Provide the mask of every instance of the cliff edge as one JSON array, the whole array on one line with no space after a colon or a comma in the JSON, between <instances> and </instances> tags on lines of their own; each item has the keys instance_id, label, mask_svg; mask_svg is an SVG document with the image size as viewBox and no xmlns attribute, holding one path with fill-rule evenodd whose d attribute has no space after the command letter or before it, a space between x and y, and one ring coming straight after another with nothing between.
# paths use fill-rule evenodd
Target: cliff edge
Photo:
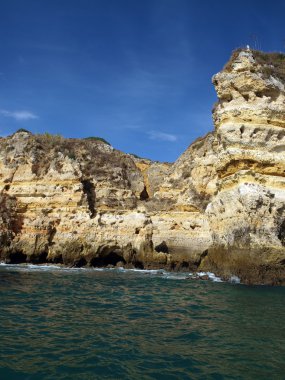
<instances>
[{"instance_id":1,"label":"cliff edge","mask_svg":"<svg viewBox=\"0 0 285 380\"><path fill-rule=\"evenodd\" d=\"M210 270L226 279L236 275L245 283L285 284L285 55L240 49L234 52L224 69L212 78L219 99L213 110L215 130L194 142L174 164L153 162L122 153L99 139L65 139L59 136L37 135L21 130L9 137L0 139L0 222L0 259L8 263L32 262L37 263L61 263L73 266L121 266L142 268L166 268L170 270Z\"/></svg>"}]
</instances>

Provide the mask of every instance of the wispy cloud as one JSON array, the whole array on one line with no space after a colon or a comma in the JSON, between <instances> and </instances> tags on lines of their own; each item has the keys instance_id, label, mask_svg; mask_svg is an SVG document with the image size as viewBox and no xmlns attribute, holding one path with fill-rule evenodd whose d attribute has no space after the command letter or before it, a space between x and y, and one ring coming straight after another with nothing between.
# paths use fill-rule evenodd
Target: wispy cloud
<instances>
[{"instance_id":1,"label":"wispy cloud","mask_svg":"<svg viewBox=\"0 0 285 380\"><path fill-rule=\"evenodd\" d=\"M0 109L0 114L4 116L5 117L13 118L14 120L21 121L36 119L38 119L38 116L35 114L29 111L25 110L14 111L10 111L2 109L1 111Z\"/></svg>"},{"instance_id":2,"label":"wispy cloud","mask_svg":"<svg viewBox=\"0 0 285 380\"><path fill-rule=\"evenodd\" d=\"M173 142L177 141L177 136L172 134L165 133L163 132L153 130L148 132L147 132L149 137L151 140L155 140L164 141Z\"/></svg>"}]
</instances>

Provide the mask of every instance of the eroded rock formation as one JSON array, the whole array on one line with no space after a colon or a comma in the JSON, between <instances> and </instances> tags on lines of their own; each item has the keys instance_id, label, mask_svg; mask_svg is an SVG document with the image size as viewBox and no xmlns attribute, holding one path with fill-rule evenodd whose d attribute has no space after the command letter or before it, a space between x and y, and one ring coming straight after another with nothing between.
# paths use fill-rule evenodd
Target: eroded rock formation
<instances>
[{"instance_id":1,"label":"eroded rock formation","mask_svg":"<svg viewBox=\"0 0 285 380\"><path fill-rule=\"evenodd\" d=\"M213 113L218 143L218 159L215 166L218 174L217 183L217 193L207 206L206 210L211 228L213 241L206 260L213 270L219 267L223 275L229 275L233 272L243 278L253 282L284 282L284 244L282 236L284 232L285 170L285 87L285 56L280 54L265 54L260 52L236 51L223 71L214 76L213 80L219 99Z\"/></svg>"},{"instance_id":2,"label":"eroded rock formation","mask_svg":"<svg viewBox=\"0 0 285 380\"><path fill-rule=\"evenodd\" d=\"M0 140L0 180L1 241L0 259L9 262L52 262L75 266L91 265L96 266L118 265L189 270L211 270L225 278L237 275L246 283L285 284L285 79L284 56L247 50L235 51L227 66L212 79L219 98L213 112L215 131L195 141L174 164L153 162L125 154L96 139L65 139L59 136L37 135L22 131Z\"/></svg>"}]
</instances>

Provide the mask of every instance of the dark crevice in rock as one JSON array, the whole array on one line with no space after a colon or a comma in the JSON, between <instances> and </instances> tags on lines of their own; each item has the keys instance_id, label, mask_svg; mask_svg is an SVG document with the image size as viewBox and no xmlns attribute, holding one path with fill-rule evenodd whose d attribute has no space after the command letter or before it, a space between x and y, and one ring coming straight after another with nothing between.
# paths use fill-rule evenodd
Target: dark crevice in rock
<instances>
[{"instance_id":1,"label":"dark crevice in rock","mask_svg":"<svg viewBox=\"0 0 285 380\"><path fill-rule=\"evenodd\" d=\"M144 266L142 262L140 261L135 261L134 260L133 265L136 269L144 269Z\"/></svg>"},{"instance_id":2,"label":"dark crevice in rock","mask_svg":"<svg viewBox=\"0 0 285 380\"><path fill-rule=\"evenodd\" d=\"M182 269L188 269L190 266L189 262L182 261L180 265L180 269L184 270Z\"/></svg>"},{"instance_id":3,"label":"dark crevice in rock","mask_svg":"<svg viewBox=\"0 0 285 380\"><path fill-rule=\"evenodd\" d=\"M200 266L201 262L205 259L208 254L208 250L205 250L200 256L199 260L194 264L197 265L197 268Z\"/></svg>"},{"instance_id":4,"label":"dark crevice in rock","mask_svg":"<svg viewBox=\"0 0 285 380\"><path fill-rule=\"evenodd\" d=\"M250 136L251 138L255 136L259 131L260 133L260 129L258 128L254 128L253 132L250 134Z\"/></svg>"},{"instance_id":5,"label":"dark crevice in rock","mask_svg":"<svg viewBox=\"0 0 285 380\"><path fill-rule=\"evenodd\" d=\"M114 266L115 266L120 262L123 264L127 263L126 262L124 258L121 253L122 252L113 251L104 256L95 257L90 261L90 265L96 267L105 267L109 265Z\"/></svg>"},{"instance_id":6,"label":"dark crevice in rock","mask_svg":"<svg viewBox=\"0 0 285 380\"><path fill-rule=\"evenodd\" d=\"M146 189L146 186L144 186L144 188L142 192L140 194L140 200L144 201L145 200L149 199L149 195Z\"/></svg>"},{"instance_id":7,"label":"dark crevice in rock","mask_svg":"<svg viewBox=\"0 0 285 380\"><path fill-rule=\"evenodd\" d=\"M285 221L284 219L279 228L278 236L278 240L279 239L283 247L284 245L285 247Z\"/></svg>"},{"instance_id":8,"label":"dark crevice in rock","mask_svg":"<svg viewBox=\"0 0 285 380\"><path fill-rule=\"evenodd\" d=\"M95 203L96 197L94 184L89 180L87 179L85 180L81 180L81 181L83 188L83 192L86 196L87 197L88 207L90 211L90 218L94 218L95 216Z\"/></svg>"},{"instance_id":9,"label":"dark crevice in rock","mask_svg":"<svg viewBox=\"0 0 285 380\"><path fill-rule=\"evenodd\" d=\"M43 251L32 255L29 257L28 257L27 261L34 264L43 264L48 262L47 255L48 257L48 253L47 251Z\"/></svg>"},{"instance_id":10,"label":"dark crevice in rock","mask_svg":"<svg viewBox=\"0 0 285 380\"><path fill-rule=\"evenodd\" d=\"M49 225L48 230L48 244L50 247L53 243L53 239L57 231L56 227L52 225Z\"/></svg>"},{"instance_id":11,"label":"dark crevice in rock","mask_svg":"<svg viewBox=\"0 0 285 380\"><path fill-rule=\"evenodd\" d=\"M83 257L80 258L74 261L73 265L71 266L79 268L87 265L87 262L85 258Z\"/></svg>"},{"instance_id":12,"label":"dark crevice in rock","mask_svg":"<svg viewBox=\"0 0 285 380\"><path fill-rule=\"evenodd\" d=\"M266 142L270 141L274 135L275 134L271 131L269 131L266 136L265 139Z\"/></svg>"},{"instance_id":13,"label":"dark crevice in rock","mask_svg":"<svg viewBox=\"0 0 285 380\"><path fill-rule=\"evenodd\" d=\"M15 264L26 263L27 259L27 255L20 251L15 251L10 253L7 260L6 261L11 264Z\"/></svg>"},{"instance_id":14,"label":"dark crevice in rock","mask_svg":"<svg viewBox=\"0 0 285 380\"><path fill-rule=\"evenodd\" d=\"M196 270L197 268L196 264L193 264L193 262L181 261L183 262L171 262L169 269L172 271L179 272L181 271L182 272Z\"/></svg>"},{"instance_id":15,"label":"dark crevice in rock","mask_svg":"<svg viewBox=\"0 0 285 380\"><path fill-rule=\"evenodd\" d=\"M284 138L285 134L285 132L283 131L279 131L281 132L278 132L277 138L278 140L282 140Z\"/></svg>"},{"instance_id":16,"label":"dark crevice in rock","mask_svg":"<svg viewBox=\"0 0 285 380\"><path fill-rule=\"evenodd\" d=\"M156 252L169 253L169 249L165 241L162 241L159 245L155 246L155 250Z\"/></svg>"},{"instance_id":17,"label":"dark crevice in rock","mask_svg":"<svg viewBox=\"0 0 285 380\"><path fill-rule=\"evenodd\" d=\"M57 256L53 257L52 262L55 264L63 264L63 258L62 254L58 254Z\"/></svg>"},{"instance_id":18,"label":"dark crevice in rock","mask_svg":"<svg viewBox=\"0 0 285 380\"><path fill-rule=\"evenodd\" d=\"M263 95L267 97L271 98L272 101L274 101L278 98L280 91L279 91L272 87L272 88L265 89L263 92Z\"/></svg>"}]
</instances>

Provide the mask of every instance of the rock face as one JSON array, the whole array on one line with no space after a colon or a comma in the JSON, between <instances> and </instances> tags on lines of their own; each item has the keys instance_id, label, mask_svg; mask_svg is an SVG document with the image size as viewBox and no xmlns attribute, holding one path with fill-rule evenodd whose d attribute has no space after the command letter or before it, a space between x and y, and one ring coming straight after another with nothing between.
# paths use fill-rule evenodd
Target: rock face
<instances>
[{"instance_id":1,"label":"rock face","mask_svg":"<svg viewBox=\"0 0 285 380\"><path fill-rule=\"evenodd\" d=\"M218 143L218 159L215 166L218 175L217 182L217 193L207 206L206 210L213 235L213 244L209 250L206 262L212 269L221 268L221 274L230 276L233 272L245 280L256 282L284 282L284 241L283 237L285 222L284 206L285 196L285 87L285 56L278 54L269 54L247 51L237 51L223 71L212 77L219 99L213 113Z\"/></svg>"},{"instance_id":2,"label":"rock face","mask_svg":"<svg viewBox=\"0 0 285 380\"><path fill-rule=\"evenodd\" d=\"M125 154L96 139L65 139L59 136L35 135L21 130L9 137L0 139L0 224L0 259L10 263L27 262L52 262L75 266L91 265L96 266L120 265L142 268L164 268L176 270L211 270L225 278L237 275L245 283L285 284L285 56L240 49L234 53L226 67L212 79L219 98L213 112L215 131L194 142L174 164L153 162Z\"/></svg>"}]
</instances>

